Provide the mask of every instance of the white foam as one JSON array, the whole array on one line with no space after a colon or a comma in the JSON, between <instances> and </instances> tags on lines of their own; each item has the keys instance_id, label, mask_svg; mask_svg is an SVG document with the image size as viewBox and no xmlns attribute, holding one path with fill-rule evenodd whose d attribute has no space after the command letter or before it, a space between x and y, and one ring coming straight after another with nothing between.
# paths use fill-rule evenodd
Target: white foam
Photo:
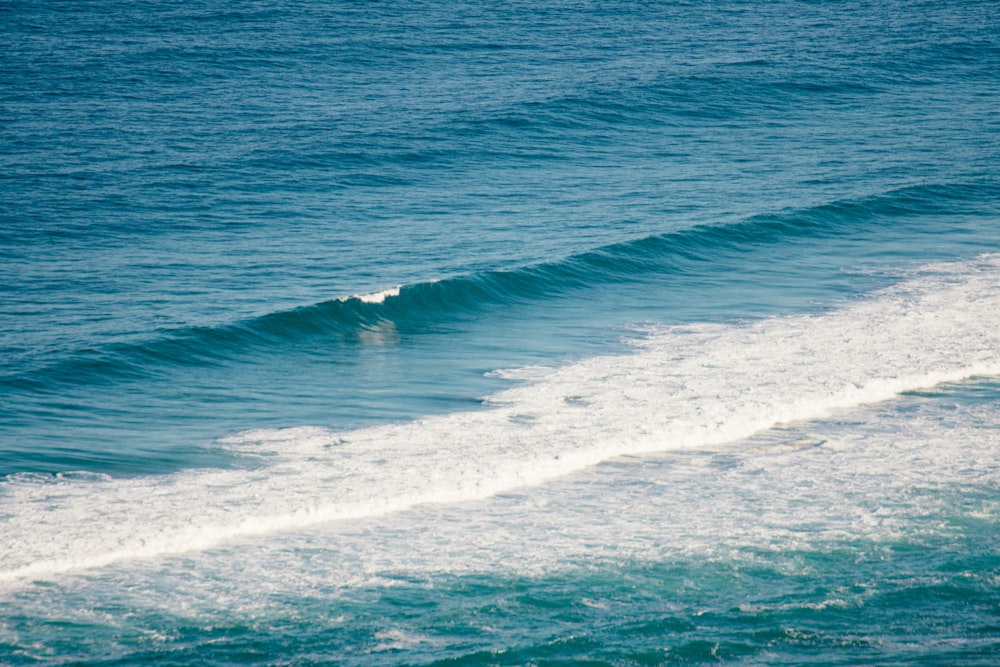
<instances>
[{"instance_id":1,"label":"white foam","mask_svg":"<svg viewBox=\"0 0 1000 667\"><path fill-rule=\"evenodd\" d=\"M0 582L12 583L127 560L211 548L233 538L252 537L334 521L376 516L424 504L467 501L543 482L620 455L715 446L786 422L823 417L834 411L885 400L901 392L980 375L1000 375L1000 256L987 256L973 262L937 266L870 299L820 315L774 318L738 326L708 325L652 330L630 354L601 356L567 366L494 396L496 409L431 417L410 423L339 433L313 428L246 432L229 438L224 445L264 456L260 469L197 471L129 480L71 479L36 484L25 478L3 485L0 501Z\"/></svg>"},{"instance_id":2,"label":"white foam","mask_svg":"<svg viewBox=\"0 0 1000 667\"><path fill-rule=\"evenodd\" d=\"M995 399L980 403L965 386L937 397L914 395L791 427L775 429L720 447L619 458L552 482L470 503L425 506L386 516L317 525L304 530L239 541L211 550L152 561L127 563L25 592L0 590L0 600L12 600L27 617L56 615L70 620L93 608L144 610L180 609L210 626L217 618L275 613L273 599L304 599L330 610L342 594L357 600L357 588L442 584L446 588L454 577L577 577L605 568L640 564L723 562L773 567L790 576L811 576L817 562L807 554L835 552L838 560L891 558L897 544L958 544L986 533L1000 518L1000 502L983 490L999 488L1000 467L994 455L1000 445ZM802 608L863 605L868 592L831 589L827 598L801 601ZM603 600L582 598L580 604L599 607ZM793 444L804 440L817 444L804 449Z\"/></svg>"},{"instance_id":3,"label":"white foam","mask_svg":"<svg viewBox=\"0 0 1000 667\"><path fill-rule=\"evenodd\" d=\"M397 285L397 286L377 292L367 294L355 295L349 298L357 299L365 303L376 304L383 303L387 298L399 296L402 285Z\"/></svg>"}]
</instances>

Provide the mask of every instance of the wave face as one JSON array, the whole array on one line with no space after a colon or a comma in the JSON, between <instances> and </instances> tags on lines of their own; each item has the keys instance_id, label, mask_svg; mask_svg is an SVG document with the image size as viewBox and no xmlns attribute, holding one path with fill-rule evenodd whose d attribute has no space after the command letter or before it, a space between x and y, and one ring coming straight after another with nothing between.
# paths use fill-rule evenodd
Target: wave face
<instances>
[{"instance_id":1,"label":"wave face","mask_svg":"<svg viewBox=\"0 0 1000 667\"><path fill-rule=\"evenodd\" d=\"M710 2L328 2L308 0L273 6L253 0L142 3L19 0L0 10L0 664L673 664L996 664L1000 487L997 451L1000 247L999 9L996 1L840 3L745 0Z\"/></svg>"},{"instance_id":2,"label":"wave face","mask_svg":"<svg viewBox=\"0 0 1000 667\"><path fill-rule=\"evenodd\" d=\"M251 352L278 353L289 344L321 337L333 337L348 345L374 339L383 326L413 328L444 320L476 316L489 311L524 304L543 303L608 286L649 283L664 278L682 278L693 273L706 273L731 258L804 243L820 244L840 235L873 236L884 226L892 226L891 234L934 236L942 214L954 221L962 215L1000 215L1000 186L990 179L962 184L912 187L861 199L841 201L798 211L757 216L731 224L703 225L605 246L549 262L502 270L492 270L399 286L279 311L227 325L180 329L141 343L110 345L101 350L76 351L75 357L39 371L51 382L101 382L101 375L130 377L161 365L210 365ZM21 376L18 381L35 379Z\"/></svg>"}]
</instances>

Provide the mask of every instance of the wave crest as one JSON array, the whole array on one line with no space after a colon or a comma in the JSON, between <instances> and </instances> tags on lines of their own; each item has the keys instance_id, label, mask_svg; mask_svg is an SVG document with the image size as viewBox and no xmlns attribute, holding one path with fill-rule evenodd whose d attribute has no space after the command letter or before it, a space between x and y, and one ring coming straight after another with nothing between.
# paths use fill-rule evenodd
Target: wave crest
<instances>
[{"instance_id":1,"label":"wave crest","mask_svg":"<svg viewBox=\"0 0 1000 667\"><path fill-rule=\"evenodd\" d=\"M344 345L390 344L399 339L398 331L404 326L415 329L451 318L524 303L552 299L600 285L645 281L654 276L687 274L700 271L723 257L802 239L857 233L900 217L910 217L995 212L1000 216L1000 185L988 180L979 182L909 187L876 196L830 203L808 209L756 216L733 224L704 225L610 245L549 262L507 270L493 270L394 287L291 309L216 327L197 327L175 330L162 337L137 344L119 344L96 350L82 350L71 358L29 374L1 380L24 388L51 386L52 382L85 383L153 375L164 365L209 366L316 337Z\"/></svg>"}]
</instances>

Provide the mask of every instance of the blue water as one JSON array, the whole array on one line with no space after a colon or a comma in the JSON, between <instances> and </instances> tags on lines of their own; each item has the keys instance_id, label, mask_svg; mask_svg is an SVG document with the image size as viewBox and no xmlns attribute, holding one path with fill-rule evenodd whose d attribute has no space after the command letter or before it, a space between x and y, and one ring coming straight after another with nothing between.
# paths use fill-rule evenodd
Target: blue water
<instances>
[{"instance_id":1,"label":"blue water","mask_svg":"<svg viewBox=\"0 0 1000 667\"><path fill-rule=\"evenodd\" d=\"M992 2L463 2L138 2L0 2L0 664L538 664L997 664L1000 660L1000 46L1000 6Z\"/></svg>"}]
</instances>

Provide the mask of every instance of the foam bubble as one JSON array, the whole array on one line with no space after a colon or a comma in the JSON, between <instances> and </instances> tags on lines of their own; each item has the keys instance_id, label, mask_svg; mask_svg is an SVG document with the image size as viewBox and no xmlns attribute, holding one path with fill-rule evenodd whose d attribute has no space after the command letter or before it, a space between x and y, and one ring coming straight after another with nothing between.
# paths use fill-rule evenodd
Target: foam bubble
<instances>
[{"instance_id":1,"label":"foam bubble","mask_svg":"<svg viewBox=\"0 0 1000 667\"><path fill-rule=\"evenodd\" d=\"M492 397L495 409L430 417L418 421L341 433L311 427L245 432L227 439L223 445L262 455L262 466L253 470L192 470L166 476L129 479L68 478L45 484L5 483L0 503L4 540L0 547L0 581L9 583L127 560L211 548L231 539L299 529L326 522L377 516L429 503L450 503L479 499L519 487L536 485L620 455L717 446L784 423L819 418L839 410L889 399L903 392L979 375L1000 375L1000 256L987 256L973 262L937 266L867 300L817 315L774 318L738 325L668 327L651 331L629 354L594 357L558 369Z\"/></svg>"}]
</instances>

